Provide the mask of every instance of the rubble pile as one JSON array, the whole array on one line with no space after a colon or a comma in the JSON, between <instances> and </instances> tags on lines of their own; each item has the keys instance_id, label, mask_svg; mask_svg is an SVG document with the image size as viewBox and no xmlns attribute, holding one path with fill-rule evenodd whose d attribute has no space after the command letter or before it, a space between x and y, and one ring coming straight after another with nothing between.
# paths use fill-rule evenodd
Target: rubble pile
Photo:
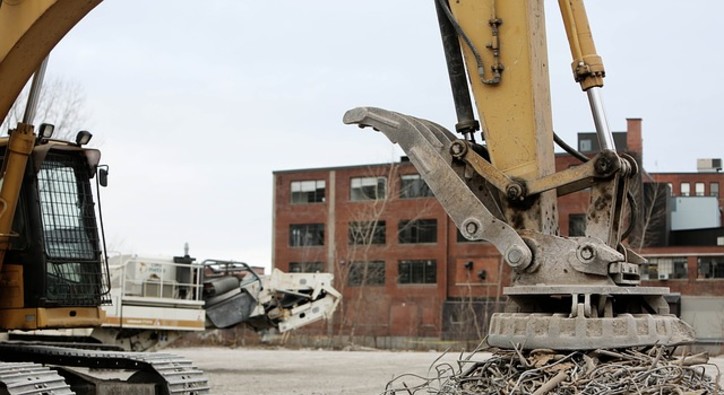
<instances>
[{"instance_id":1,"label":"rubble pile","mask_svg":"<svg viewBox=\"0 0 724 395\"><path fill-rule=\"evenodd\" d=\"M430 370L430 378L407 374L397 377L389 382L383 395L438 394L443 395L524 394L602 395L627 394L724 395L724 389L719 385L721 374L715 364L708 364L708 356L704 353L692 355L679 353L670 348L656 346L638 349L579 351L564 353L548 350L502 350L483 348L458 358L457 365L448 363L434 363ZM717 377L707 376L706 367Z\"/></svg>"}]
</instances>

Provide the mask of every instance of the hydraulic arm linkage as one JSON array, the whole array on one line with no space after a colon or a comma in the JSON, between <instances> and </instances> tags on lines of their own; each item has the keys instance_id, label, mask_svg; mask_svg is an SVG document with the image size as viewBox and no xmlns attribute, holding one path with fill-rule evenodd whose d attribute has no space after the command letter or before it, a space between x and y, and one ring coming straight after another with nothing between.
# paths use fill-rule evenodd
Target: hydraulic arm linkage
<instances>
[{"instance_id":1,"label":"hydraulic arm linkage","mask_svg":"<svg viewBox=\"0 0 724 395\"><path fill-rule=\"evenodd\" d=\"M636 220L626 220L628 196L639 167L633 157L617 153L604 114L600 93L605 75L602 60L596 53L582 0L559 0L573 58L574 77L588 95L602 151L582 164L556 173L555 168L543 4L543 0L435 1L458 119L456 130L462 138L431 122L378 108L364 107L347 111L343 122L379 130L403 149L463 235L472 240L487 240L494 244L514 273L511 287L503 289L509 301L505 311L492 316L488 343L500 347L587 349L687 343L693 340L693 329L670 313L664 297L669 288L640 286L639 265L646 261L622 244ZM590 188L585 237L561 237L558 228L557 197ZM474 119L470 88L474 96L480 122ZM482 127L479 144L474 134Z\"/></svg>"}]
</instances>

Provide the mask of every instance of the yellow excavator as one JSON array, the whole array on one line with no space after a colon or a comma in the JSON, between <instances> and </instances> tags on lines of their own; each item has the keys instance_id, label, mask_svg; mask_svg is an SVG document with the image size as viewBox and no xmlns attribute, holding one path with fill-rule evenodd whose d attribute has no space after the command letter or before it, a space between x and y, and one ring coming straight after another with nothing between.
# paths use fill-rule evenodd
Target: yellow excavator
<instances>
[{"instance_id":1,"label":"yellow excavator","mask_svg":"<svg viewBox=\"0 0 724 395\"><path fill-rule=\"evenodd\" d=\"M4 117L32 76L26 109L22 120L0 142L0 332L74 328L97 328L109 344L52 344L35 340L0 342L0 394L142 394L201 394L210 392L206 377L189 361L167 353L123 352L153 347L174 332L248 325L258 331L274 330L282 332L331 316L341 295L332 287L331 273L283 273L278 270L267 276L258 275L243 263L217 261L198 263L187 255L166 262L133 257L109 268L99 207L94 200L93 189L107 184L107 167L100 165L100 150L85 147L92 137L88 131L80 131L74 142L53 139L54 125L33 123L49 52L73 26L97 5L101 0L1 0L0 5L0 112ZM91 369L113 369L115 373L101 377L91 373Z\"/></svg>"}]
</instances>

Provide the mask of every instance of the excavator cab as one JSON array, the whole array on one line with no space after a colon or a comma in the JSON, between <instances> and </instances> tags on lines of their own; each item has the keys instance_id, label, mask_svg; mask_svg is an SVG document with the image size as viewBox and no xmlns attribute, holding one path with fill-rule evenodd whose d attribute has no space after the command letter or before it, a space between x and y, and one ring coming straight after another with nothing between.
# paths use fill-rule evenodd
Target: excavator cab
<instances>
[{"instance_id":1,"label":"excavator cab","mask_svg":"<svg viewBox=\"0 0 724 395\"><path fill-rule=\"evenodd\" d=\"M92 190L92 183L98 168L100 151L84 147L79 143L39 138L28 158L20 189L10 237L10 245L5 257L1 275L4 286L0 288L0 326L5 329L33 329L87 326L98 325L103 317L99 306L106 301L109 285ZM4 157L8 149L8 137L0 139L0 157Z\"/></svg>"}]
</instances>

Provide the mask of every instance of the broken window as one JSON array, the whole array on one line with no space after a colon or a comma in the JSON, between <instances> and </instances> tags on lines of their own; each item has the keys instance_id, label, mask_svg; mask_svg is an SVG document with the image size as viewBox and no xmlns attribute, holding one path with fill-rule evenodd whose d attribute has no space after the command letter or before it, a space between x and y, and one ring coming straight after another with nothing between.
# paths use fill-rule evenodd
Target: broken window
<instances>
[{"instance_id":1,"label":"broken window","mask_svg":"<svg viewBox=\"0 0 724 395\"><path fill-rule=\"evenodd\" d=\"M399 243L403 244L424 243L436 243L437 239L437 219L421 219L419 220L404 220L400 221L398 227Z\"/></svg>"},{"instance_id":2,"label":"broken window","mask_svg":"<svg viewBox=\"0 0 724 395\"><path fill-rule=\"evenodd\" d=\"M401 175L400 194L400 198L404 199L406 198L410 198L431 197L433 194L429 187L422 177L419 174Z\"/></svg>"},{"instance_id":3,"label":"broken window","mask_svg":"<svg viewBox=\"0 0 724 395\"><path fill-rule=\"evenodd\" d=\"M380 176L378 177L354 177L350 179L350 198L352 201L373 200L380 200L386 198L386 177Z\"/></svg>"},{"instance_id":4,"label":"broken window","mask_svg":"<svg viewBox=\"0 0 724 395\"><path fill-rule=\"evenodd\" d=\"M350 222L348 229L348 242L352 245L361 245L382 244L386 244L386 225L385 221L361 221L357 222Z\"/></svg>"},{"instance_id":5,"label":"broken window","mask_svg":"<svg viewBox=\"0 0 724 395\"><path fill-rule=\"evenodd\" d=\"M289 242L290 246L294 247L305 246L319 246L324 245L324 224L290 224Z\"/></svg>"},{"instance_id":6,"label":"broken window","mask_svg":"<svg viewBox=\"0 0 724 395\"><path fill-rule=\"evenodd\" d=\"M436 283L436 260L401 260L398 264L398 284L432 284Z\"/></svg>"},{"instance_id":7,"label":"broken window","mask_svg":"<svg viewBox=\"0 0 724 395\"><path fill-rule=\"evenodd\" d=\"M291 203L310 203L325 202L325 180L308 180L306 181L291 181Z\"/></svg>"},{"instance_id":8,"label":"broken window","mask_svg":"<svg viewBox=\"0 0 724 395\"><path fill-rule=\"evenodd\" d=\"M657 265L649 262L640 265L639 268L640 280L657 280L658 276Z\"/></svg>"},{"instance_id":9,"label":"broken window","mask_svg":"<svg viewBox=\"0 0 724 395\"><path fill-rule=\"evenodd\" d=\"M351 262L348 275L348 286L380 286L385 284L385 265L384 261L368 261L363 262Z\"/></svg>"},{"instance_id":10,"label":"broken window","mask_svg":"<svg viewBox=\"0 0 724 395\"><path fill-rule=\"evenodd\" d=\"M648 271L651 280L685 279L688 278L687 265L687 257L659 257L657 258L649 258ZM656 277L651 275L656 272Z\"/></svg>"},{"instance_id":11,"label":"broken window","mask_svg":"<svg viewBox=\"0 0 724 395\"><path fill-rule=\"evenodd\" d=\"M294 273L313 273L322 272L324 269L324 262L289 262L289 272Z\"/></svg>"},{"instance_id":12,"label":"broken window","mask_svg":"<svg viewBox=\"0 0 724 395\"><path fill-rule=\"evenodd\" d=\"M698 257L698 278L701 279L720 278L724 278L724 256L709 256L705 257Z\"/></svg>"}]
</instances>

